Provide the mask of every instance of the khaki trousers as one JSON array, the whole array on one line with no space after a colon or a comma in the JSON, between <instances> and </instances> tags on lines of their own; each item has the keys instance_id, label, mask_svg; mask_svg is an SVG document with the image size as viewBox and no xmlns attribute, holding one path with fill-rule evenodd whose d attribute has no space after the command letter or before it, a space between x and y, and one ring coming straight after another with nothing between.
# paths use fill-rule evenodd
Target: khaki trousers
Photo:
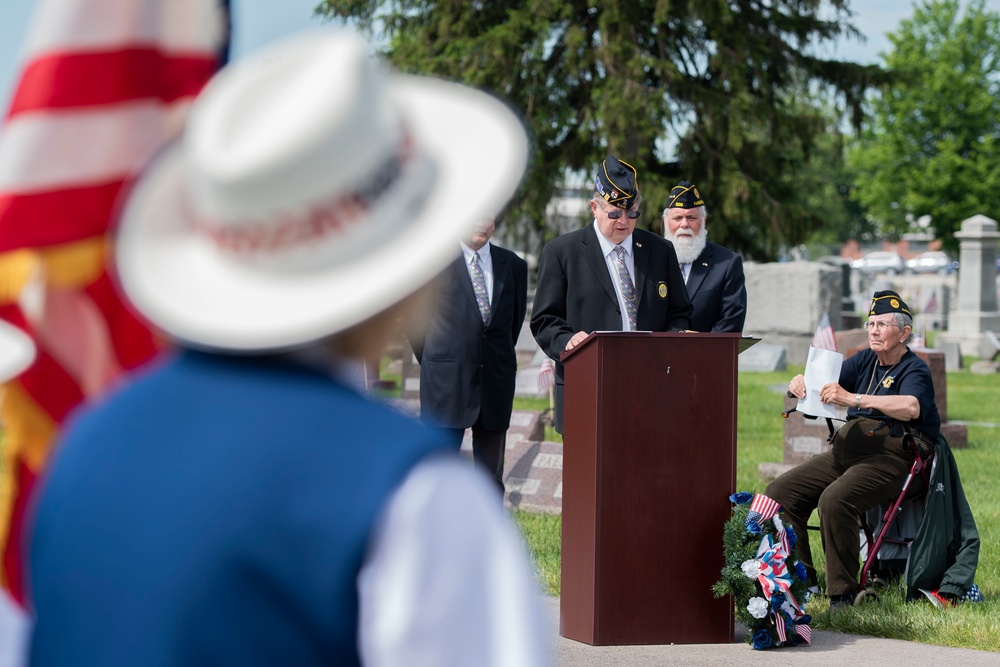
<instances>
[{"instance_id":1,"label":"khaki trousers","mask_svg":"<svg viewBox=\"0 0 1000 667\"><path fill-rule=\"evenodd\" d=\"M779 503L784 510L783 518L793 526L798 539L794 554L805 565L812 583L816 582L806 522L814 510L818 510L823 548L826 560L827 595L853 595L858 589L860 540L859 535L859 515L890 498L895 498L901 489L913 460L912 451L903 448L902 438L889 436L886 427L869 436L868 432L879 423L873 420L860 417L845 424L836 434L832 450L817 456L780 476L768 485L765 494Z\"/></svg>"}]
</instances>

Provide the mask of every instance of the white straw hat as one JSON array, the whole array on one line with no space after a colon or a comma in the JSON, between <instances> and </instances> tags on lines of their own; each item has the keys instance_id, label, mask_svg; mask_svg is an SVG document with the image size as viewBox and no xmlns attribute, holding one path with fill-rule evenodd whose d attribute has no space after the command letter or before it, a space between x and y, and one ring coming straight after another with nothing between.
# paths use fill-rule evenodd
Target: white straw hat
<instances>
[{"instance_id":1,"label":"white straw hat","mask_svg":"<svg viewBox=\"0 0 1000 667\"><path fill-rule=\"evenodd\" d=\"M160 155L134 185L122 210L117 239L117 273L127 297L150 322L172 336L197 348L250 352L283 349L316 341L368 319L426 284L457 255L458 242L479 219L495 216L514 192L527 164L527 136L518 118L499 101L479 91L440 80L386 73L370 57L368 44L347 30L313 32L288 40L223 69L193 103L183 138Z\"/></svg>"},{"instance_id":2,"label":"white straw hat","mask_svg":"<svg viewBox=\"0 0 1000 667\"><path fill-rule=\"evenodd\" d=\"M30 337L19 328L0 319L0 383L5 382L19 375L32 364L36 356L36 348Z\"/></svg>"}]
</instances>

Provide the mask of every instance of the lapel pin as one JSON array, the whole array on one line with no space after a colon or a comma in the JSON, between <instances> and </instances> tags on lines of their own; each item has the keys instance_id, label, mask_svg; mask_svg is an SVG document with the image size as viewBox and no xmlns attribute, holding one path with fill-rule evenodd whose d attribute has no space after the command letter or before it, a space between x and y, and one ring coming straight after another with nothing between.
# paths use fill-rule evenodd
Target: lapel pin
<instances>
[{"instance_id":1,"label":"lapel pin","mask_svg":"<svg viewBox=\"0 0 1000 667\"><path fill-rule=\"evenodd\" d=\"M640 243L636 243L636 245L638 248L642 248L642 244Z\"/></svg>"},{"instance_id":2,"label":"lapel pin","mask_svg":"<svg viewBox=\"0 0 1000 667\"><path fill-rule=\"evenodd\" d=\"M702 265L704 267L708 267L709 265L707 263L703 262Z\"/></svg>"}]
</instances>

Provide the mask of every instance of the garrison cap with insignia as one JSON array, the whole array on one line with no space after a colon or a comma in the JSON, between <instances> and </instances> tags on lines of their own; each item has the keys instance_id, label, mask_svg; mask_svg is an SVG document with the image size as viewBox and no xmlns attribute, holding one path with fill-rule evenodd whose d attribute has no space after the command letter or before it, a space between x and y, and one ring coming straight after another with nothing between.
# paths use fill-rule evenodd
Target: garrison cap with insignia
<instances>
[{"instance_id":1,"label":"garrison cap with insignia","mask_svg":"<svg viewBox=\"0 0 1000 667\"><path fill-rule=\"evenodd\" d=\"M635 168L611 155L608 155L599 168L595 180L595 190L604 200L618 208L628 210L636 199L638 192Z\"/></svg>"},{"instance_id":2,"label":"garrison cap with insignia","mask_svg":"<svg viewBox=\"0 0 1000 667\"><path fill-rule=\"evenodd\" d=\"M684 209L701 207L705 204L696 186L685 179L672 188L669 194L666 208L680 208Z\"/></svg>"},{"instance_id":3,"label":"garrison cap with insignia","mask_svg":"<svg viewBox=\"0 0 1000 667\"><path fill-rule=\"evenodd\" d=\"M869 316L897 312L905 314L912 317L911 312L907 305L896 292L889 290L885 290L874 293L870 309Z\"/></svg>"}]
</instances>

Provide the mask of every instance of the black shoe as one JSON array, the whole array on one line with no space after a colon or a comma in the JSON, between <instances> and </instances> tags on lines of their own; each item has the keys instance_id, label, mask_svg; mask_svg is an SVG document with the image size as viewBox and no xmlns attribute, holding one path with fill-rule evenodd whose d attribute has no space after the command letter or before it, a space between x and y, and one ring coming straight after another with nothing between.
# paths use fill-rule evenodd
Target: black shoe
<instances>
[{"instance_id":1,"label":"black shoe","mask_svg":"<svg viewBox=\"0 0 1000 667\"><path fill-rule=\"evenodd\" d=\"M846 594L842 595L836 595L830 596L830 609L839 608L853 605L855 597L853 594Z\"/></svg>"}]
</instances>

